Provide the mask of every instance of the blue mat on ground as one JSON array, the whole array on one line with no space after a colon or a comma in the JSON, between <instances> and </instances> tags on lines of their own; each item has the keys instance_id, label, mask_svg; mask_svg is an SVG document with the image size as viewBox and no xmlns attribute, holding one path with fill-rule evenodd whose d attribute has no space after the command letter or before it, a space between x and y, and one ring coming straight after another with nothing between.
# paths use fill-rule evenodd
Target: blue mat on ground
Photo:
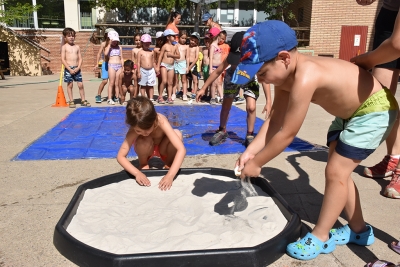
<instances>
[{"instance_id":1,"label":"blue mat on ground","mask_svg":"<svg viewBox=\"0 0 400 267\"><path fill-rule=\"evenodd\" d=\"M124 121L125 117L125 107L102 107L100 108L78 108L62 121L16 156L13 160L58 160L104 158L115 158L127 132L128 128ZM157 112L164 114L169 120L173 127L182 131L184 138L184 143L187 150L187 155L222 154L242 153L245 149L243 144L246 133L246 112L234 106L232 107L227 127L229 136L223 144L216 146L210 146L209 142L219 125L220 105L189 105L181 106L175 105L173 106L156 106ZM288 152L299 151L325 150L325 147L314 145L296 137L291 145L284 150ZM260 129L263 121L257 117L255 125L256 131ZM128 157L136 157L134 149L130 150Z\"/></svg>"}]
</instances>

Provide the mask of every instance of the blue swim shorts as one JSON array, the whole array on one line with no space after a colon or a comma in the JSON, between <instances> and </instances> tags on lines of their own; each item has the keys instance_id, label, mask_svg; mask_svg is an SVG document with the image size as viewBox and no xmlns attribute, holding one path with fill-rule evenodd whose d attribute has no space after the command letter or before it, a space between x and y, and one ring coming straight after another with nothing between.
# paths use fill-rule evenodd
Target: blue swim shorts
<instances>
[{"instance_id":1,"label":"blue swim shorts","mask_svg":"<svg viewBox=\"0 0 400 267\"><path fill-rule=\"evenodd\" d=\"M69 83L74 81L77 82L82 82L82 79L81 70L80 70L76 73L72 75L67 69L64 69L64 82ZM70 66L71 69L73 69L77 68L77 66Z\"/></svg>"},{"instance_id":2,"label":"blue swim shorts","mask_svg":"<svg viewBox=\"0 0 400 267\"><path fill-rule=\"evenodd\" d=\"M102 65L101 76L101 77L103 80L108 79L108 63L103 61Z\"/></svg>"},{"instance_id":3,"label":"blue swim shorts","mask_svg":"<svg viewBox=\"0 0 400 267\"><path fill-rule=\"evenodd\" d=\"M186 70L187 68L187 64L186 60L181 60L183 61L175 61L174 64L175 73L178 74L187 74Z\"/></svg>"},{"instance_id":4,"label":"blue swim shorts","mask_svg":"<svg viewBox=\"0 0 400 267\"><path fill-rule=\"evenodd\" d=\"M357 110L349 119L344 119L336 117L329 128L327 138L327 145L329 146L330 142L337 140L336 152L342 156L356 160L364 160L387 138L394 124L398 114L398 105L396 100L389 89L384 88L369 97Z\"/></svg>"}]
</instances>

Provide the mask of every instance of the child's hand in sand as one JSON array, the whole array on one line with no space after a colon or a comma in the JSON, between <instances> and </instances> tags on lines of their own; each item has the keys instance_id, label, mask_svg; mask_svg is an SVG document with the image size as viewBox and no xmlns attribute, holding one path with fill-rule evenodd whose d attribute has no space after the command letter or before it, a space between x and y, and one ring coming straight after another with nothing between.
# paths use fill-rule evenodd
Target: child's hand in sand
<instances>
[{"instance_id":1,"label":"child's hand in sand","mask_svg":"<svg viewBox=\"0 0 400 267\"><path fill-rule=\"evenodd\" d=\"M147 186L147 187L151 185L150 181L149 180L146 175L141 172L134 178L136 178L136 182L140 185L143 186Z\"/></svg>"},{"instance_id":2,"label":"child's hand in sand","mask_svg":"<svg viewBox=\"0 0 400 267\"><path fill-rule=\"evenodd\" d=\"M241 172L240 178L245 179L243 178L250 177L257 177L259 176L261 171L261 167L257 165L254 161L255 160L249 160L244 166L244 168L239 172ZM239 169L240 171L240 167Z\"/></svg>"},{"instance_id":3,"label":"child's hand in sand","mask_svg":"<svg viewBox=\"0 0 400 267\"><path fill-rule=\"evenodd\" d=\"M244 173L243 171L247 165L246 164L253 159L255 155L246 150L239 158L236 162L235 164L235 168L238 173L241 172L240 177L243 178L250 175L244 175ZM254 176L249 176L252 177L257 177L258 175ZM237 165L239 167L236 169Z\"/></svg>"},{"instance_id":4,"label":"child's hand in sand","mask_svg":"<svg viewBox=\"0 0 400 267\"><path fill-rule=\"evenodd\" d=\"M163 177L159 183L159 189L161 189L163 191L169 190L171 188L173 180L173 178L169 178L167 175Z\"/></svg>"}]
</instances>

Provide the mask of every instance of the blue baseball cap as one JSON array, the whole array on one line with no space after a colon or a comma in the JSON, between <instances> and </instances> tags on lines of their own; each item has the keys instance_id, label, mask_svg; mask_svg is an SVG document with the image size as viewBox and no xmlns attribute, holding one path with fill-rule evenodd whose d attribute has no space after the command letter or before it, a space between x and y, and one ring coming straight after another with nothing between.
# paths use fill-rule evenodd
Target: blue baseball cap
<instances>
[{"instance_id":1,"label":"blue baseball cap","mask_svg":"<svg viewBox=\"0 0 400 267\"><path fill-rule=\"evenodd\" d=\"M203 14L202 19L203 22L205 22L209 19L213 17L212 16L211 14L207 12L208 13Z\"/></svg>"},{"instance_id":2,"label":"blue baseball cap","mask_svg":"<svg viewBox=\"0 0 400 267\"><path fill-rule=\"evenodd\" d=\"M296 47L298 44L295 31L290 28L286 23L276 20L270 20L256 24L247 30L242 39L241 52L241 57L240 62L236 69L232 78L232 82L236 84L243 84L249 82L255 75L264 63L276 57L280 51L288 51Z\"/></svg>"}]
</instances>

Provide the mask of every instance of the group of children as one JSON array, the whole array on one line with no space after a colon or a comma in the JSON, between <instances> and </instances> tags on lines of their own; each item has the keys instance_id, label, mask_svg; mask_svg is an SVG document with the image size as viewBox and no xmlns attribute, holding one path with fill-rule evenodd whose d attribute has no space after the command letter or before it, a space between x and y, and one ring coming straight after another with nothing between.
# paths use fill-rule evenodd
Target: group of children
<instances>
[{"instance_id":1,"label":"group of children","mask_svg":"<svg viewBox=\"0 0 400 267\"><path fill-rule=\"evenodd\" d=\"M275 95L273 104L269 114L258 134L234 165L240 174L240 178L260 176L261 167L281 153L292 141L299 130L306 116L310 104L315 103L336 117L328 131L329 154L325 174L326 187L319 217L313 230L298 241L288 244L286 250L289 255L297 259L306 260L315 259L319 254L332 253L337 246L351 243L363 246L371 245L375 239L372 227L364 222L358 190L351 177L352 171L382 143L390 132L396 120L399 108L396 100L389 90L381 85L369 72L351 63L341 60L303 55L298 52L296 34L288 25L281 21L270 20L254 25L245 33L241 33L240 45L232 43L230 55L216 68L205 85L206 86L219 76L228 65L225 76L230 78L230 88L245 87L247 91L251 91L256 77L261 84L275 84ZM118 162L135 177L140 185L149 186L150 182L140 169L148 168L148 159L155 155L163 160L169 170L158 186L163 190L169 189L183 161L186 151L182 141L182 135L179 131L173 130L167 119L155 111L154 106L148 98L142 97L127 102L126 121L130 128L117 156ZM139 158L139 169L135 168L126 158L132 144ZM349 223L337 229L332 229L343 210ZM196 98L200 99L205 89L201 89ZM340 81L334 77L341 77Z\"/></svg>"},{"instance_id":2,"label":"group of children","mask_svg":"<svg viewBox=\"0 0 400 267\"><path fill-rule=\"evenodd\" d=\"M245 151L233 165L238 168L241 178L259 176L263 166L277 156L290 144L301 127L311 103L317 104L335 117L328 131L327 139L329 150L327 165L325 171L325 191L319 218L313 230L298 241L288 244L286 250L289 255L297 259L307 260L312 259L323 253L331 253L337 246L352 243L364 246L374 243L373 228L364 221L358 190L351 177L351 172L386 139L395 123L398 113L398 104L392 93L367 71L346 61L328 58L308 56L298 53L296 34L288 25L281 21L270 20L254 25L245 33L237 33L232 39L230 51L227 57L223 56L222 48L218 47L219 37L210 30L209 57L209 69L211 74L195 98L200 101L208 86L218 81L221 74L225 71L223 104L228 105L241 86L244 90L248 100L257 99L258 82L263 85L274 84L275 88L274 102L260 131L249 143ZM150 36L140 36L141 46L136 55L136 72L132 61L123 62L122 55L115 33L107 33L110 40L103 48L108 57L108 71L110 83L119 75L136 75L142 94L128 101L126 111L126 122L130 127L116 158L123 168L134 176L140 185L150 186L150 181L141 170L149 168L148 161L153 156L161 157L168 171L158 185L161 190L169 190L183 162L186 152L181 132L173 129L166 117L156 112L152 100L152 88L156 76L161 73L159 93L167 86L168 104L172 101L175 70L181 75L193 71L198 57L198 35L194 33L190 36L191 42L187 48L184 43L184 34L178 45L174 45L175 33L166 30L157 42L157 50L150 51ZM68 96L73 100L71 81L78 81L83 106L90 105L85 99L80 73L81 59L79 47L73 44L75 33L66 28L63 33L67 41L62 48L62 57L68 83ZM132 145L139 158L139 168L134 167L126 157ZM349 223L337 229L331 229L343 210ZM221 124L226 124L227 114L221 111ZM131 92L131 84L125 84L126 90ZM210 86L211 97L215 96L215 91ZM115 87L115 95L120 95Z\"/></svg>"}]
</instances>

